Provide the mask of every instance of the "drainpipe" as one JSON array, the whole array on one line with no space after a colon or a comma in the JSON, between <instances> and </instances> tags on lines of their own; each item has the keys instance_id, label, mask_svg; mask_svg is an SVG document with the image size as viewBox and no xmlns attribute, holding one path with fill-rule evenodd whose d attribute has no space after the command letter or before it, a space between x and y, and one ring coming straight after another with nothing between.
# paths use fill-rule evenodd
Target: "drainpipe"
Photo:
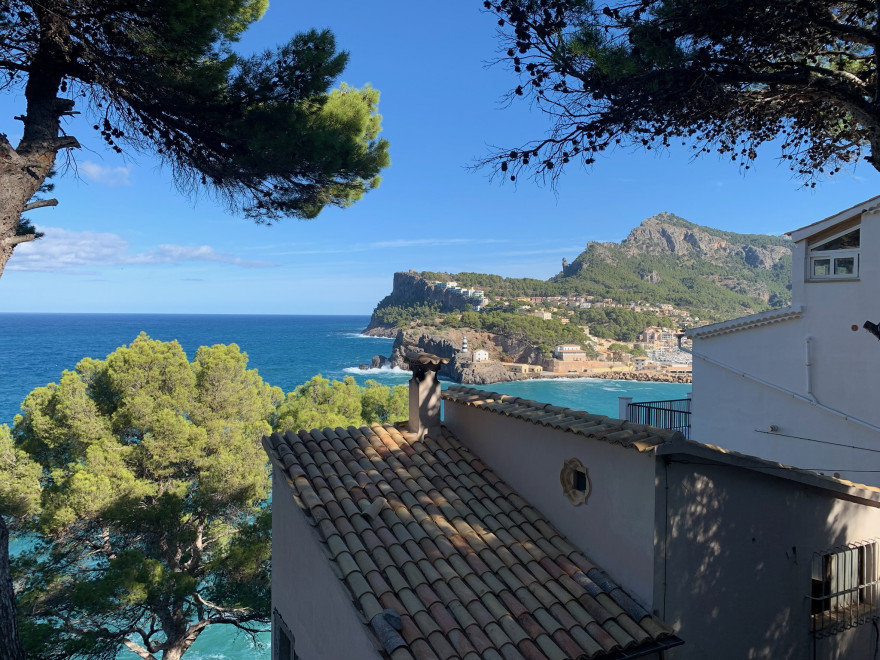
<instances>
[{"instance_id":1,"label":"drainpipe","mask_svg":"<svg viewBox=\"0 0 880 660\"><path fill-rule=\"evenodd\" d=\"M805 338L805 366L806 390L807 396L815 403L819 403L813 393L812 382L811 363L811 348L813 339L810 335Z\"/></svg>"}]
</instances>

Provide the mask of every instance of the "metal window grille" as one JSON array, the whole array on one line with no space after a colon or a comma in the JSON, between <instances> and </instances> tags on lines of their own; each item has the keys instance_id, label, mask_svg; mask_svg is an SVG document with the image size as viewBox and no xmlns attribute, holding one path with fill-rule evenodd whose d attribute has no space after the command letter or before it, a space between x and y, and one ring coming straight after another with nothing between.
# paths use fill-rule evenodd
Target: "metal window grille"
<instances>
[{"instance_id":1,"label":"metal window grille","mask_svg":"<svg viewBox=\"0 0 880 660\"><path fill-rule=\"evenodd\" d=\"M812 560L812 586L809 598L811 605L811 631L815 637L827 637L880 617L880 541L874 540L857 542L814 553Z\"/></svg>"},{"instance_id":2,"label":"metal window grille","mask_svg":"<svg viewBox=\"0 0 880 660\"><path fill-rule=\"evenodd\" d=\"M690 399L629 403L627 409L628 421L681 432L686 438L690 438Z\"/></svg>"}]
</instances>

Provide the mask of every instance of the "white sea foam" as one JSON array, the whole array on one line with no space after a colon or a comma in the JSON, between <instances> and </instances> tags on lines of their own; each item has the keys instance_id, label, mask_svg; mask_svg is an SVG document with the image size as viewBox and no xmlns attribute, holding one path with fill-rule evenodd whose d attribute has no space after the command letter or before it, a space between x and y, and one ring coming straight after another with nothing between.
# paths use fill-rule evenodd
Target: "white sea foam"
<instances>
[{"instance_id":1,"label":"white sea foam","mask_svg":"<svg viewBox=\"0 0 880 660\"><path fill-rule=\"evenodd\" d=\"M412 372L396 367L386 367L362 369L358 367L348 367L343 369L344 372L353 374L374 375L384 376L391 375L405 375L410 376Z\"/></svg>"},{"instance_id":2,"label":"white sea foam","mask_svg":"<svg viewBox=\"0 0 880 660\"><path fill-rule=\"evenodd\" d=\"M343 336L350 338L364 339L377 340L383 340L394 341L395 337L388 337L376 336L368 335L360 333L342 333L342 337Z\"/></svg>"}]
</instances>

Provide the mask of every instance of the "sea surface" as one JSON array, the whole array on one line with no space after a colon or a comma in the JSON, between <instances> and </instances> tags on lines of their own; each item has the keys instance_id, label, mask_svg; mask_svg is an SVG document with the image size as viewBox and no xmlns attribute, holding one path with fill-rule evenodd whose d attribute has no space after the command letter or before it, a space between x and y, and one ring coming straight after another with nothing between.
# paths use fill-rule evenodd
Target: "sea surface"
<instances>
[{"instance_id":1,"label":"sea surface","mask_svg":"<svg viewBox=\"0 0 880 660\"><path fill-rule=\"evenodd\" d=\"M103 358L120 345L129 344L142 330L154 339L178 341L191 360L199 346L234 343L249 355L249 367L258 369L263 380L288 392L318 373L333 380L352 375L361 385L369 378L387 385L406 384L409 372L386 369L359 370L359 365L368 364L374 355L390 353L392 339L362 336L361 331L369 322L369 316L148 315L122 314L0 314L0 424L12 424L25 396L33 389L57 381L64 369L72 369L82 357ZM618 415L618 396L630 396L635 402L683 398L691 385L586 379L551 379L492 384L486 389L614 417ZM186 660L269 660L269 634L261 636L262 648L253 646L250 639L223 626L209 626L185 656ZM137 658L133 653L124 650L118 658Z\"/></svg>"}]
</instances>

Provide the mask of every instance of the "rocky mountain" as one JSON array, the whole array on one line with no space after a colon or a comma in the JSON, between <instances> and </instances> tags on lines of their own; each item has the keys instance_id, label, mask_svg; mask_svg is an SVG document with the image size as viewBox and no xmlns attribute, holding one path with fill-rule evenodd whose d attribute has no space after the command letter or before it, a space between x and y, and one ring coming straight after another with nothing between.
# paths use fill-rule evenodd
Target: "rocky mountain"
<instances>
[{"instance_id":1,"label":"rocky mountain","mask_svg":"<svg viewBox=\"0 0 880 660\"><path fill-rule=\"evenodd\" d=\"M771 236L735 234L693 224L669 213L661 213L643 221L638 227L634 228L620 246L627 256L672 254L679 257L703 260L723 266L729 264L732 259L743 262L752 268L767 270L791 253L790 240Z\"/></svg>"},{"instance_id":2,"label":"rocky mountain","mask_svg":"<svg viewBox=\"0 0 880 660\"><path fill-rule=\"evenodd\" d=\"M562 272L551 280L563 288L619 299L623 297L658 304L666 303L692 312L701 318L720 320L787 304L790 297L791 241L785 238L766 235L733 233L696 225L670 213L661 213L643 221L620 244L590 242L585 251L570 263L564 263Z\"/></svg>"}]
</instances>

